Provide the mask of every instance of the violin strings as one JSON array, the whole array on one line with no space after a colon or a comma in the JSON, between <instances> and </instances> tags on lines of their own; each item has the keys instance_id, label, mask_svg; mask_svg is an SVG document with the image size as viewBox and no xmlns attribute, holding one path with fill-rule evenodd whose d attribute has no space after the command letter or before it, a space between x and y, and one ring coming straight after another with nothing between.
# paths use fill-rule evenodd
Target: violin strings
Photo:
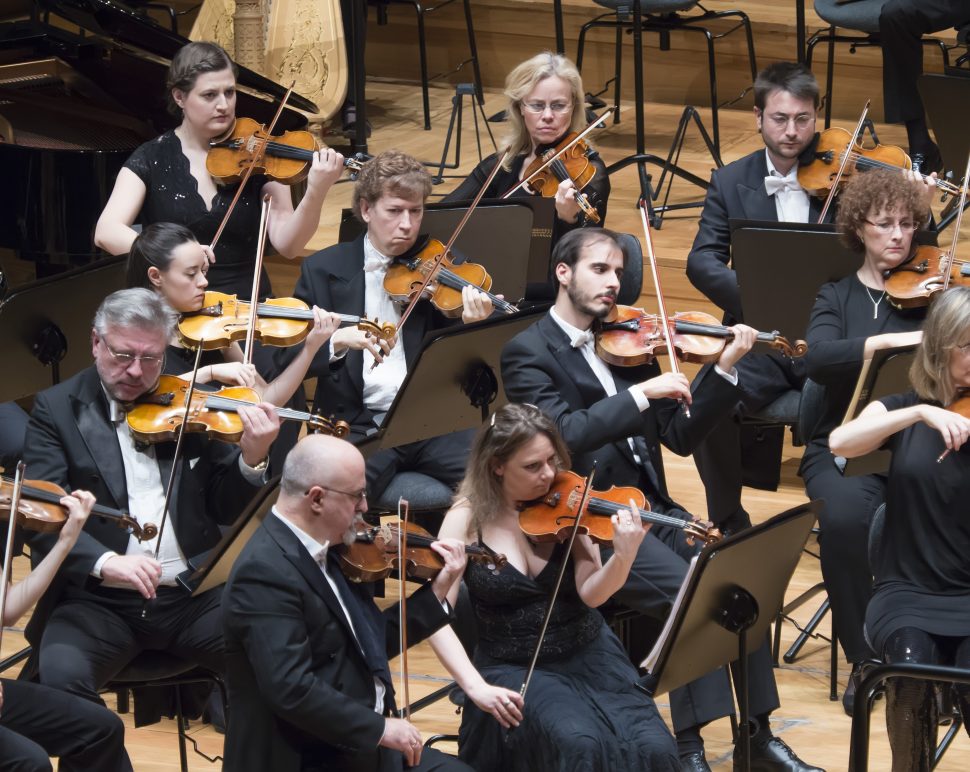
<instances>
[{"instance_id":1,"label":"violin strings","mask_svg":"<svg viewBox=\"0 0 970 772\"><path fill-rule=\"evenodd\" d=\"M689 525L689 521L665 515L649 510L645 510L638 508L638 513L644 518L652 522L663 525L668 525L676 527L683 528ZM589 502L591 506L595 504L605 510L610 514L614 514L622 510L629 509L629 505L623 505L606 499L592 498Z\"/></svg>"},{"instance_id":2,"label":"violin strings","mask_svg":"<svg viewBox=\"0 0 970 772\"><path fill-rule=\"evenodd\" d=\"M907 170L889 163L868 157L857 151L849 151L850 160L854 160L857 167L876 169L885 169L905 171ZM942 179L936 179L936 186L952 194L959 194L962 190L957 186L952 184ZM931 176L920 174L923 181L931 181Z\"/></svg>"},{"instance_id":3,"label":"violin strings","mask_svg":"<svg viewBox=\"0 0 970 772\"><path fill-rule=\"evenodd\" d=\"M257 307L258 314L263 317L272 318L291 319L303 321L315 318L311 309L306 309L283 306L276 306L265 303L259 303ZM337 314L341 321L350 324L355 324L360 321L360 317L346 314Z\"/></svg>"},{"instance_id":4,"label":"violin strings","mask_svg":"<svg viewBox=\"0 0 970 772\"><path fill-rule=\"evenodd\" d=\"M443 282L452 289L460 290L465 286L474 286L486 294L496 307L507 313L512 313L517 310L513 305L476 285L472 282L463 278L450 270L442 267L438 272L438 280Z\"/></svg>"},{"instance_id":5,"label":"violin strings","mask_svg":"<svg viewBox=\"0 0 970 772\"><path fill-rule=\"evenodd\" d=\"M45 503L60 504L61 495L42 489L26 485L22 485L22 491L29 496L29 497ZM124 516L123 512L114 510L106 506L95 503L91 510L92 514L100 515L106 517L117 517ZM6 477L2 477L3 483L13 484L13 480Z\"/></svg>"}]
</instances>

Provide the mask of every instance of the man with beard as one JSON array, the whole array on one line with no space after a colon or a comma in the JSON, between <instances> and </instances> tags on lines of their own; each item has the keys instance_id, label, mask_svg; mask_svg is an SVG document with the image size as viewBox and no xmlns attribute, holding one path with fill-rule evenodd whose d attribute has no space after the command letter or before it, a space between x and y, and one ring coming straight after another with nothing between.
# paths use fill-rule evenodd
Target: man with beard
<instances>
[{"instance_id":1,"label":"man with beard","mask_svg":"<svg viewBox=\"0 0 970 772\"><path fill-rule=\"evenodd\" d=\"M549 313L509 342L502 352L502 376L509 401L534 404L555 422L572 455L573 469L585 475L596 461L596 487L635 486L646 494L653 510L684 519L692 519L667 493L660 443L681 455L689 454L714 423L739 400L735 365L753 346L756 331L741 324L733 327L734 339L726 345L717 363L691 385L683 374L661 373L656 363L628 368L610 367L595 355L592 326L613 310L627 256L615 233L606 229L580 229L566 234L552 253L559 293ZM681 531L654 525L642 544L627 581L614 600L661 622L668 613L695 548L688 546ZM705 724L734 712L733 699L724 671L720 669L671 693L671 712L683 769L692 772L708 771L700 731ZM750 705L757 724L752 745L752 770L810 772L817 769L801 762L783 742L771 734L767 716L779 705L767 644L750 656ZM689 419L679 401L690 407Z\"/></svg>"},{"instance_id":2,"label":"man with beard","mask_svg":"<svg viewBox=\"0 0 970 772\"><path fill-rule=\"evenodd\" d=\"M278 500L235 562L224 596L224 623L231 718L226 743L225 769L289 772L338 769L353 772L389 772L407 767L423 770L470 772L466 764L432 750L422 750L420 731L406 720L391 717L395 706L387 657L399 654L398 607L394 605L382 613L373 601L373 584L347 582L335 554L344 543L353 543L361 515L367 510L364 458L348 441L314 434L300 441L285 459ZM465 571L464 545L453 539L431 544L445 565L438 575L407 599L408 644L419 642L449 621L446 594Z\"/></svg>"}]
</instances>

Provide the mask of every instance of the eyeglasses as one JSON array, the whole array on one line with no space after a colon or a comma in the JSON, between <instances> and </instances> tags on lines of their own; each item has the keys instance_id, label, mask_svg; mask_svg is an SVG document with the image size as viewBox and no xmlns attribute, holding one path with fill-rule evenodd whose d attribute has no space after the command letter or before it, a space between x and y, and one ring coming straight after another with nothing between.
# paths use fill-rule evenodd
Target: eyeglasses
<instances>
[{"instance_id":1,"label":"eyeglasses","mask_svg":"<svg viewBox=\"0 0 970 772\"><path fill-rule=\"evenodd\" d=\"M161 368L165 356L143 355L137 355L125 352L116 352L110 347L105 339L100 338L105 348L116 364L126 369L130 368L135 362L139 362L143 368L148 370Z\"/></svg>"},{"instance_id":2,"label":"eyeglasses","mask_svg":"<svg viewBox=\"0 0 970 772\"><path fill-rule=\"evenodd\" d=\"M356 492L349 492L322 485L313 486L318 487L324 490L346 496L354 501L355 506L360 504L366 499L366 490L362 489ZM304 491L304 496L308 496L310 493L310 489Z\"/></svg>"},{"instance_id":3,"label":"eyeglasses","mask_svg":"<svg viewBox=\"0 0 970 772\"><path fill-rule=\"evenodd\" d=\"M911 232L916 230L917 224L911 221L895 222L884 221L878 222L874 222L867 219L864 221L877 229L880 233L889 234L893 232L897 226L903 232Z\"/></svg>"},{"instance_id":4,"label":"eyeglasses","mask_svg":"<svg viewBox=\"0 0 970 772\"><path fill-rule=\"evenodd\" d=\"M792 116L784 114L774 114L766 116L762 113L762 117L767 119L772 125L778 129L785 129L790 122L794 122L797 129L805 129L815 121L815 114L800 114Z\"/></svg>"},{"instance_id":5,"label":"eyeglasses","mask_svg":"<svg viewBox=\"0 0 970 772\"><path fill-rule=\"evenodd\" d=\"M958 351L965 356L970 356L970 343L967 343L953 347Z\"/></svg>"},{"instance_id":6,"label":"eyeglasses","mask_svg":"<svg viewBox=\"0 0 970 772\"><path fill-rule=\"evenodd\" d=\"M558 115L563 114L572 109L572 102L561 102L559 101L548 103L537 101L523 102L521 104L523 109L530 113L540 115L548 109L554 114Z\"/></svg>"}]
</instances>

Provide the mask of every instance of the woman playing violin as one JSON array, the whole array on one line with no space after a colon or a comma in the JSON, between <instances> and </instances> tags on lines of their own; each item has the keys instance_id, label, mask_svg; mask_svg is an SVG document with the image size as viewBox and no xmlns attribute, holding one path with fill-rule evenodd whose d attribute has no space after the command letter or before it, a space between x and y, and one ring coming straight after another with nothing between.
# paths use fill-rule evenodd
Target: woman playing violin
<instances>
[{"instance_id":1,"label":"woman playing violin","mask_svg":"<svg viewBox=\"0 0 970 772\"><path fill-rule=\"evenodd\" d=\"M204 250L187 227L170 223L156 223L145 228L132 243L128 258L127 281L129 287L143 287L157 291L175 311L183 314L197 312L202 308L211 269ZM238 343L232 343L228 348L203 352L203 360L197 379L199 383L218 383L255 389L264 401L280 406L286 404L300 386L316 353L339 326L339 317L315 307L312 327L298 353L279 375L267 383L253 365L244 363L242 350ZM190 378L196 355L185 349L174 336L167 349L165 372Z\"/></svg>"},{"instance_id":2,"label":"woman playing violin","mask_svg":"<svg viewBox=\"0 0 970 772\"><path fill-rule=\"evenodd\" d=\"M843 476L829 451L827 436L841 421L849 406L862 365L876 350L919 343L926 308L903 311L891 305L885 291L885 274L910 257L916 248L914 233L927 222L924 185L895 170L878 170L852 176L841 195L837 225L848 248L863 256L863 264L856 272L839 281L824 285L819 291L806 335L809 349L805 359L808 378L824 387L824 396L817 422L810 432L800 471L810 497L826 502L819 515L822 570L843 649L854 669L843 702L849 713L863 662L872 655L863 633L863 619L872 588L871 572L866 558L870 517L885 497L886 477L880 474Z\"/></svg>"},{"instance_id":3,"label":"woman playing violin","mask_svg":"<svg viewBox=\"0 0 970 772\"><path fill-rule=\"evenodd\" d=\"M51 770L50 755L59 757L59 769L71 772L97 769L107 772L130 772L132 766L124 747L124 725L118 717L103 706L70 693L27 681L0 678L0 768L22 770ZM76 490L59 501L69 514L53 547L29 574L16 584L10 584L0 626L13 626L43 595L78 538L95 500L90 492ZM6 536L6 526L0 530Z\"/></svg>"},{"instance_id":4,"label":"woman playing violin","mask_svg":"<svg viewBox=\"0 0 970 772\"><path fill-rule=\"evenodd\" d=\"M871 535L870 559L875 582L865 621L866 634L876 652L888 663L910 662L970 667L970 522L966 517L970 488L969 418L962 393L970 388L970 288L956 287L943 292L930 308L923 326L923 338L909 372L913 392L887 397L869 404L858 418L834 430L829 438L832 452L850 459L884 447L891 452L884 524ZM886 722L893 753L893 772L920 772L930 769L936 743L938 711L933 684L909 679L891 679L887 685ZM962 711L970 711L970 692L966 686L955 687Z\"/></svg>"},{"instance_id":5,"label":"woman playing violin","mask_svg":"<svg viewBox=\"0 0 970 772\"><path fill-rule=\"evenodd\" d=\"M518 526L518 506L547 494L557 472L569 466L569 454L553 423L534 406L510 404L497 411L476 438L456 502L446 515L438 538L457 538L468 544L477 542L508 557L508 566L494 571L482 565L465 567L465 579L480 636L471 661L451 628L444 628L431 638L433 649L470 699L462 713L458 755L481 772L517 770L680 770L675 745L652 700L633 686L637 675L621 645L594 608L603 604L624 582L647 529L625 509L613 515L615 553L603 564L598 550L586 536L578 536L568 556L564 544L532 543ZM535 646L559 565L564 559L569 562L525 700L518 692ZM457 602L457 587L453 587L449 601ZM512 728L503 742L503 729Z\"/></svg>"},{"instance_id":6,"label":"woman playing violin","mask_svg":"<svg viewBox=\"0 0 970 772\"><path fill-rule=\"evenodd\" d=\"M137 233L131 226L137 221L144 225L162 221L186 224L204 246L211 242L239 185L218 185L205 168L210 141L227 133L234 126L236 97L236 68L224 50L212 43L194 42L183 47L172 60L167 79L169 112L182 120L178 127L137 148L120 172L110 198L98 222L95 235L97 245L112 254L126 254ZM289 187L254 174L249 180L215 249L206 251L213 268L210 278L212 288L250 298L262 199L265 194L272 198L272 212L269 224L269 240L278 252L291 259L298 255L318 227L322 204L329 190L343 170L343 157L330 148L316 153L310 167L305 196L294 211ZM260 283L260 296L272 293L265 271Z\"/></svg>"},{"instance_id":7,"label":"woman playing violin","mask_svg":"<svg viewBox=\"0 0 970 772\"><path fill-rule=\"evenodd\" d=\"M512 70L506 79L505 94L508 100L506 113L509 129L502 145L512 149L503 166L485 193L485 197L500 197L522 180L528 167L544 151L557 146L569 132L581 132L585 127L585 93L579 72L570 60L560 55L545 51L522 63ZM553 230L553 246L567 230L590 224L576 200L577 188L572 179L560 183L555 195L556 219ZM586 161L595 169L594 176L582 190L598 213L601 222L605 220L610 187L604 164L595 150L589 149ZM476 195L499 159L499 154L493 154L481 162L471 173L445 200L470 200ZM513 196L533 195L532 189L518 189Z\"/></svg>"}]
</instances>

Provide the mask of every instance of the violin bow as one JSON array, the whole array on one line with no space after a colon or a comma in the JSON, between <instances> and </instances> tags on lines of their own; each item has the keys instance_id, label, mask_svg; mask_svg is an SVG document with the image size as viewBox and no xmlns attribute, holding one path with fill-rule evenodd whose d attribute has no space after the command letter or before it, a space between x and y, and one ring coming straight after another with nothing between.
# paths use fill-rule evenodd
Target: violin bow
<instances>
[{"instance_id":1,"label":"violin bow","mask_svg":"<svg viewBox=\"0 0 970 772\"><path fill-rule=\"evenodd\" d=\"M401 718L410 721L410 711L408 659L407 619L406 608L407 597L406 590L406 557L407 537L406 533L409 516L409 502L400 496L398 505L399 606L399 628L401 652L401 670L400 675L402 687L403 705L399 712Z\"/></svg>"},{"instance_id":2,"label":"violin bow","mask_svg":"<svg viewBox=\"0 0 970 772\"><path fill-rule=\"evenodd\" d=\"M461 219L442 252L435 259L416 292L414 292L397 326L397 333L399 337L406 321L428 286L434 279L442 263L448 254L482 198L485 191L489 186L509 154L511 148L508 148L492 170L487 180L481 187L474 200Z\"/></svg>"},{"instance_id":3,"label":"violin bow","mask_svg":"<svg viewBox=\"0 0 970 772\"><path fill-rule=\"evenodd\" d=\"M582 140L609 117L609 115L613 112L613 108L608 108L602 115L598 117L570 142L554 154L551 155L542 165L531 174L524 178L512 188L500 197L502 200L508 198L518 190L529 183L530 181L547 168L562 155Z\"/></svg>"},{"instance_id":4,"label":"violin bow","mask_svg":"<svg viewBox=\"0 0 970 772\"><path fill-rule=\"evenodd\" d=\"M174 483L179 467L182 446L191 409L204 344L204 340L200 339L192 374L186 396L185 409L182 416L182 421L177 430L176 446L173 455L171 468L166 486L164 501L153 557L157 562L164 531L168 518L171 499L174 488ZM142 607L141 616L144 620L147 614L148 602L147 598Z\"/></svg>"},{"instance_id":5,"label":"violin bow","mask_svg":"<svg viewBox=\"0 0 970 772\"><path fill-rule=\"evenodd\" d=\"M0 645L2 645L6 604L8 589L12 572L12 564L14 540L14 535L16 527L16 517L19 506L25 471L25 463L21 460L17 465L11 494L9 519L2 572L0 576Z\"/></svg>"},{"instance_id":6,"label":"violin bow","mask_svg":"<svg viewBox=\"0 0 970 772\"><path fill-rule=\"evenodd\" d=\"M265 243L268 231L268 224L272 201L271 195L264 195L262 202L262 207L258 235L256 257L255 261L250 304L250 311L243 353L243 364L250 364L252 360L256 329L258 324L258 302L263 261L264 257Z\"/></svg>"},{"instance_id":7,"label":"violin bow","mask_svg":"<svg viewBox=\"0 0 970 772\"><path fill-rule=\"evenodd\" d=\"M867 100L863 109L856 127L842 157L838 171L829 192L817 223L822 224L833 201L839 184L843 176L849 160L853 153L854 147L859 141L863 127L867 117L870 105L870 100Z\"/></svg>"},{"instance_id":8,"label":"violin bow","mask_svg":"<svg viewBox=\"0 0 970 772\"><path fill-rule=\"evenodd\" d=\"M964 182L957 210L957 215L953 231L953 237L950 249L945 261L946 265L944 275L943 292L949 287L951 276L951 269L953 264L964 213L964 207L966 203L967 195L967 182L970 177L970 157L969 155L964 177Z\"/></svg>"},{"instance_id":9,"label":"violin bow","mask_svg":"<svg viewBox=\"0 0 970 772\"><path fill-rule=\"evenodd\" d=\"M287 102L295 87L295 80L288 89L281 100L276 113L266 130L267 139L260 141L254 150L233 198L209 246L213 252L240 197L257 164L262 158L272 135L273 130L282 114Z\"/></svg>"},{"instance_id":10,"label":"violin bow","mask_svg":"<svg viewBox=\"0 0 970 772\"><path fill-rule=\"evenodd\" d=\"M664 296L661 285L658 266L653 247L650 227L646 213L646 201L641 198L638 206L642 223L647 256L651 267L657 299L659 319L668 353L671 371L675 374L679 374L680 370L676 350L673 346L672 342ZM689 407L682 399L680 403L686 417L691 418Z\"/></svg>"},{"instance_id":11,"label":"violin bow","mask_svg":"<svg viewBox=\"0 0 970 772\"><path fill-rule=\"evenodd\" d=\"M524 699L534 673L554 607L565 574L567 563L572 553L573 547L583 515L593 490L592 484L596 469L596 462L594 461L586 482L564 555L559 567L557 578L551 594L542 625L537 640L534 652L519 692L520 696Z\"/></svg>"}]
</instances>

